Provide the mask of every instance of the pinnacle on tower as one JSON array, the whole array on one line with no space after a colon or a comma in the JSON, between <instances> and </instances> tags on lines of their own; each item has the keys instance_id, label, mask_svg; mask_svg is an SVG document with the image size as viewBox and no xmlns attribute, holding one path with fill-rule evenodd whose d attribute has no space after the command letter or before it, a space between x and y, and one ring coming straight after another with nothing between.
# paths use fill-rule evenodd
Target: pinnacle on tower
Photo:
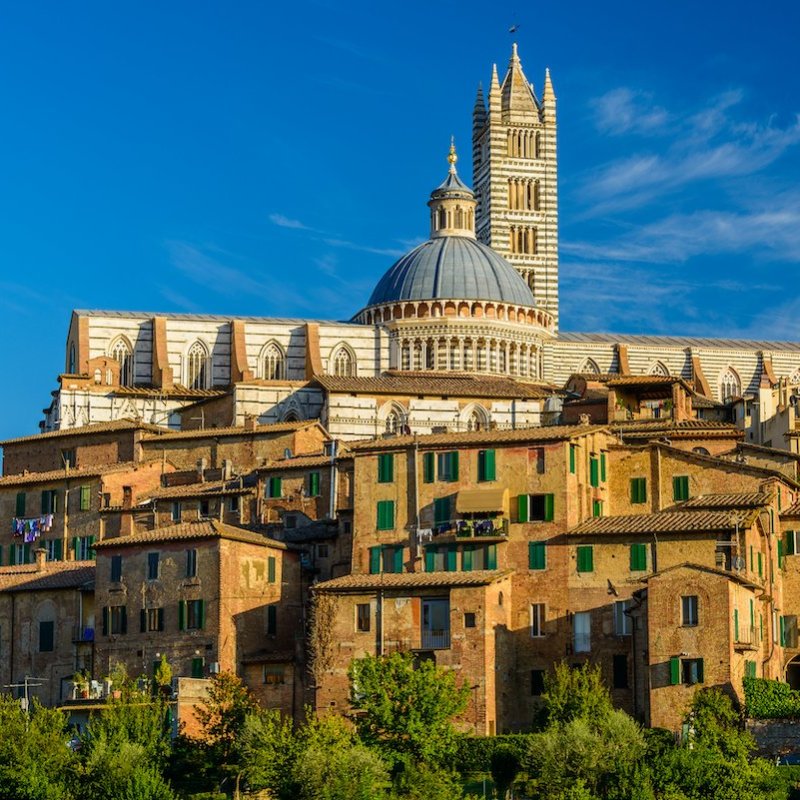
<instances>
[{"instance_id":1,"label":"pinnacle on tower","mask_svg":"<svg viewBox=\"0 0 800 800\"><path fill-rule=\"evenodd\" d=\"M503 112L515 111L525 113L539 112L535 98L533 87L528 81L524 74L518 54L516 42L514 43L508 69L502 85L502 108Z\"/></svg>"},{"instance_id":2,"label":"pinnacle on tower","mask_svg":"<svg viewBox=\"0 0 800 800\"><path fill-rule=\"evenodd\" d=\"M482 84L479 83L476 96L473 112L473 127L479 129L486 123L486 107L482 90Z\"/></svg>"},{"instance_id":3,"label":"pinnacle on tower","mask_svg":"<svg viewBox=\"0 0 800 800\"><path fill-rule=\"evenodd\" d=\"M493 64L489 95L489 112L493 115L500 112L501 108L501 89L498 76L497 65Z\"/></svg>"},{"instance_id":4,"label":"pinnacle on tower","mask_svg":"<svg viewBox=\"0 0 800 800\"><path fill-rule=\"evenodd\" d=\"M543 101L555 101L556 99L551 79L549 67L546 67L543 95Z\"/></svg>"}]
</instances>

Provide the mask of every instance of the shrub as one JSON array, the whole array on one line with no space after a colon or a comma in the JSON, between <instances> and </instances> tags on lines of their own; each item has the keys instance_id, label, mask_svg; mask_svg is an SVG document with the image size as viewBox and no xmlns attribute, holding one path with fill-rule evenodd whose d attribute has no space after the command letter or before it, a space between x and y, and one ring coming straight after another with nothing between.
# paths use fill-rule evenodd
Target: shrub
<instances>
[{"instance_id":1,"label":"shrub","mask_svg":"<svg viewBox=\"0 0 800 800\"><path fill-rule=\"evenodd\" d=\"M800 691L793 690L787 683L770 679L745 677L743 682L745 695L746 713L748 717L755 719L800 718Z\"/></svg>"}]
</instances>

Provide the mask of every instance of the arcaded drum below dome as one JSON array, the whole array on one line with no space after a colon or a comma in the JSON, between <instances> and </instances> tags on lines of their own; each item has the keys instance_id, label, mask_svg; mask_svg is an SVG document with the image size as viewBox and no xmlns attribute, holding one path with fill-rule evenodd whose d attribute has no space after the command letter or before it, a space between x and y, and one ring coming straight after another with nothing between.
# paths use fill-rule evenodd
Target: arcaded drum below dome
<instances>
[{"instance_id":1,"label":"arcaded drum below dome","mask_svg":"<svg viewBox=\"0 0 800 800\"><path fill-rule=\"evenodd\" d=\"M469 299L500 302L529 307L535 306L534 297L519 273L503 258L489 247L468 236L448 235L430 239L400 258L381 278L368 301L367 307L408 300Z\"/></svg>"}]
</instances>

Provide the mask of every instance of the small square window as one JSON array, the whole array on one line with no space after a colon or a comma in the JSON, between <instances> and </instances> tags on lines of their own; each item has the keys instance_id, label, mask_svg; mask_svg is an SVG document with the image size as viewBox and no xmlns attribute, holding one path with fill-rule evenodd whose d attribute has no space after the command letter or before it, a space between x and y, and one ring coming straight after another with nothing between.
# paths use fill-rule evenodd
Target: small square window
<instances>
[{"instance_id":1,"label":"small square window","mask_svg":"<svg viewBox=\"0 0 800 800\"><path fill-rule=\"evenodd\" d=\"M265 665L263 669L263 683L269 685L279 685L284 683L284 674L285 670L283 666L277 665Z\"/></svg>"},{"instance_id":2,"label":"small square window","mask_svg":"<svg viewBox=\"0 0 800 800\"><path fill-rule=\"evenodd\" d=\"M199 506L199 516L202 518L208 518L210 514L210 501L206 499L200 501Z\"/></svg>"},{"instance_id":3,"label":"small square window","mask_svg":"<svg viewBox=\"0 0 800 800\"><path fill-rule=\"evenodd\" d=\"M233 495L228 498L228 511L231 513L238 513L240 509L240 497L237 495Z\"/></svg>"},{"instance_id":4,"label":"small square window","mask_svg":"<svg viewBox=\"0 0 800 800\"><path fill-rule=\"evenodd\" d=\"M171 505L171 521L178 524L181 520L182 511L180 502L174 501Z\"/></svg>"},{"instance_id":5,"label":"small square window","mask_svg":"<svg viewBox=\"0 0 800 800\"><path fill-rule=\"evenodd\" d=\"M464 628L476 628L476 616L474 612L465 612L464 617Z\"/></svg>"}]
</instances>

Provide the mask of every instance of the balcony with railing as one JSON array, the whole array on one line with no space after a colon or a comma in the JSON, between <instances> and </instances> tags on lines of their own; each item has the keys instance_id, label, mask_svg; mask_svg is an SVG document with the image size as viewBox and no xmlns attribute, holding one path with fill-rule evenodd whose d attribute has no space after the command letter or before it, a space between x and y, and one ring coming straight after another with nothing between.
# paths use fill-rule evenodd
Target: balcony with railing
<instances>
[{"instance_id":1,"label":"balcony with railing","mask_svg":"<svg viewBox=\"0 0 800 800\"><path fill-rule=\"evenodd\" d=\"M421 650L448 649L450 646L450 630L448 628L437 630L431 629L429 630L423 629L421 633Z\"/></svg>"},{"instance_id":2,"label":"balcony with railing","mask_svg":"<svg viewBox=\"0 0 800 800\"><path fill-rule=\"evenodd\" d=\"M438 540L446 539L460 539L503 540L507 538L509 533L509 521L507 517L486 517L486 518L439 520L435 521L432 531L433 537Z\"/></svg>"},{"instance_id":3,"label":"balcony with railing","mask_svg":"<svg viewBox=\"0 0 800 800\"><path fill-rule=\"evenodd\" d=\"M759 627L749 626L739 626L738 630L734 631L734 648L737 650L756 650L760 647L761 641Z\"/></svg>"},{"instance_id":4,"label":"balcony with railing","mask_svg":"<svg viewBox=\"0 0 800 800\"><path fill-rule=\"evenodd\" d=\"M72 626L72 643L90 643L94 641L94 627L76 624Z\"/></svg>"}]
</instances>

